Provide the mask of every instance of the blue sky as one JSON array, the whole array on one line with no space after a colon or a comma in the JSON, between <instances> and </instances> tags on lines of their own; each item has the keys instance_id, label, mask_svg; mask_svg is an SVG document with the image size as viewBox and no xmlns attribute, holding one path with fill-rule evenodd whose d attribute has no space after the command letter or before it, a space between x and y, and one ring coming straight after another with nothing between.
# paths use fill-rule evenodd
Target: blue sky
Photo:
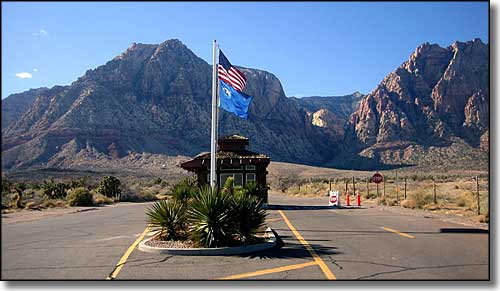
<instances>
[{"instance_id":1,"label":"blue sky","mask_svg":"<svg viewBox=\"0 0 500 291\"><path fill-rule=\"evenodd\" d=\"M122 52L133 43L159 43L170 38L178 38L204 60L211 62L211 40L217 39L225 53L233 64L266 70L275 74L281 81L287 96L342 95L358 91L369 93L390 72L407 59L417 46L424 42L436 43L445 47L457 40L463 41L479 38L488 43L488 3L450 2L384 2L280 3L276 2L256 3L249 2L229 3L176 3L72 2L26 3L2 2L2 97L33 88L70 84L89 69L103 64Z\"/></svg>"}]
</instances>

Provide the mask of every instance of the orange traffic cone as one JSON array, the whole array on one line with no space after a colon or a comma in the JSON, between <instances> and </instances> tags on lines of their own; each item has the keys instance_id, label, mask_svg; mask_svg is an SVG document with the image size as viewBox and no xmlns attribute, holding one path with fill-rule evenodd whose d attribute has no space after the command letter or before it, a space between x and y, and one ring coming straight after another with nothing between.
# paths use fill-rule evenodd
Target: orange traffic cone
<instances>
[{"instance_id":1,"label":"orange traffic cone","mask_svg":"<svg viewBox=\"0 0 500 291\"><path fill-rule=\"evenodd\" d=\"M361 196L359 192L357 194L357 206L361 206Z\"/></svg>"},{"instance_id":2,"label":"orange traffic cone","mask_svg":"<svg viewBox=\"0 0 500 291\"><path fill-rule=\"evenodd\" d=\"M350 197L349 192L347 192L346 197L346 206L351 206L350 203Z\"/></svg>"}]
</instances>

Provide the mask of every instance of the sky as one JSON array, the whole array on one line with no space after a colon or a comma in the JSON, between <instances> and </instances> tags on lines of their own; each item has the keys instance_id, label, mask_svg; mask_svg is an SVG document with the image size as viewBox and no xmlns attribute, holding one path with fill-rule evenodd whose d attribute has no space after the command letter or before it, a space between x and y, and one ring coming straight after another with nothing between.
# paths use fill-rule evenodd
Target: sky
<instances>
[{"instance_id":1,"label":"sky","mask_svg":"<svg viewBox=\"0 0 500 291\"><path fill-rule=\"evenodd\" d=\"M236 65L270 71L280 79L287 96L334 96L350 94L356 91L368 94L389 73L406 60L416 47L425 42L436 43L444 47L451 45L455 41L465 41L479 38L488 44L488 2L303 2L271 2L259 3L245 2L225 3L193 2L187 3L159 2L45 2L2 2L2 98L33 88L70 84L87 71L104 64L127 49L133 42L156 44L172 38L179 39L198 56L210 63L212 58L212 40L216 38L229 60Z\"/></svg>"}]
</instances>

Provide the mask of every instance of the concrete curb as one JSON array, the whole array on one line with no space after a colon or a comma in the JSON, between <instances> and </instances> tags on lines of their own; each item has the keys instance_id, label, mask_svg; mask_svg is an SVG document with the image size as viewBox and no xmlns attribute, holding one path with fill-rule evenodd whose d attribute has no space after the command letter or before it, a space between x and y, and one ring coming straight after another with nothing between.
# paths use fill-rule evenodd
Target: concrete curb
<instances>
[{"instance_id":1,"label":"concrete curb","mask_svg":"<svg viewBox=\"0 0 500 291\"><path fill-rule=\"evenodd\" d=\"M144 244L153 238L149 238L144 240L139 244L138 249L144 252L156 253L161 254L179 255L192 256L205 256L228 255L237 255L251 253L261 251L275 247L277 243L277 239L272 230L269 226L266 231L270 238L267 242L263 243L245 246L232 247L210 248L163 248L147 246L148 245Z\"/></svg>"}]
</instances>

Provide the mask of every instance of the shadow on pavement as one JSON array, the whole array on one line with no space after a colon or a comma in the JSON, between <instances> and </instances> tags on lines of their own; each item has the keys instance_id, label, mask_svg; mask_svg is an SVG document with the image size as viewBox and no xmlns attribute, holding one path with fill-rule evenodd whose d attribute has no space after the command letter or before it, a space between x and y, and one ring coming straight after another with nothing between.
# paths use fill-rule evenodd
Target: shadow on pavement
<instances>
[{"instance_id":1,"label":"shadow on pavement","mask_svg":"<svg viewBox=\"0 0 500 291\"><path fill-rule=\"evenodd\" d=\"M268 205L267 208L269 210L320 210L329 209L342 210L363 209L363 206L359 207L355 206L346 207L326 206L322 206L302 205Z\"/></svg>"},{"instance_id":2,"label":"shadow on pavement","mask_svg":"<svg viewBox=\"0 0 500 291\"><path fill-rule=\"evenodd\" d=\"M440 229L441 234L442 233L489 233L489 230L484 229L468 228L444 228Z\"/></svg>"},{"instance_id":3,"label":"shadow on pavement","mask_svg":"<svg viewBox=\"0 0 500 291\"><path fill-rule=\"evenodd\" d=\"M276 247L263 251L253 253L249 254L243 254L238 256L242 257L251 258L269 259L273 259L277 258L279 259L302 258L312 258L311 255L305 248L302 244L298 243L286 243L282 240L292 240L296 238L289 236L280 236ZM336 247L329 247L318 244L311 243L310 245L318 255L332 255L341 254Z\"/></svg>"}]
</instances>

